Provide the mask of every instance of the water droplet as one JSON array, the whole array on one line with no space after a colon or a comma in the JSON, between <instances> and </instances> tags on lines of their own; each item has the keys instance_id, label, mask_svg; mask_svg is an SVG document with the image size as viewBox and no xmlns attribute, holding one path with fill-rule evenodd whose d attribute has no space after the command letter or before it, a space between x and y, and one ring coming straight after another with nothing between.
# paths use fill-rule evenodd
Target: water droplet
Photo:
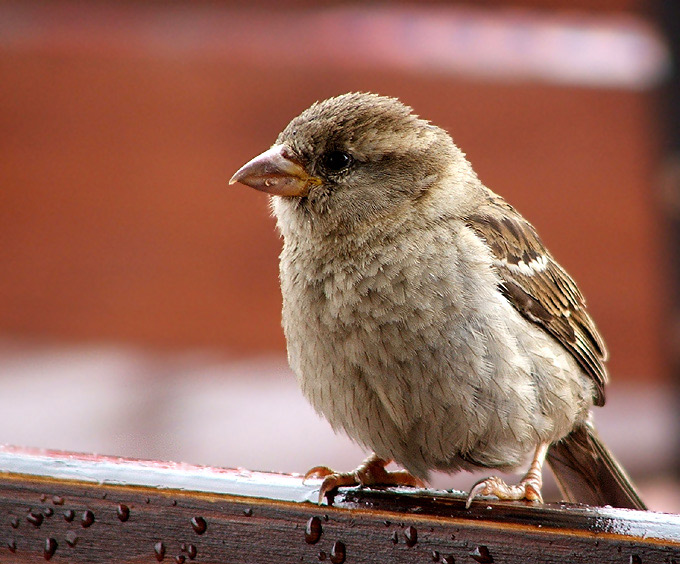
<instances>
[{"instance_id":1,"label":"water droplet","mask_svg":"<svg viewBox=\"0 0 680 564\"><path fill-rule=\"evenodd\" d=\"M630 564L642 564L642 560L640 556L638 555L631 555L630 558Z\"/></svg>"},{"instance_id":2,"label":"water droplet","mask_svg":"<svg viewBox=\"0 0 680 564\"><path fill-rule=\"evenodd\" d=\"M439 561L440 557L440 555L438 551L434 550L431 553L432 560L435 562Z\"/></svg>"},{"instance_id":3,"label":"water droplet","mask_svg":"<svg viewBox=\"0 0 680 564\"><path fill-rule=\"evenodd\" d=\"M442 564L455 564L455 558L451 554L444 556L442 559Z\"/></svg>"},{"instance_id":4,"label":"water droplet","mask_svg":"<svg viewBox=\"0 0 680 564\"><path fill-rule=\"evenodd\" d=\"M57 541L53 538L47 538L45 541L43 556L44 555L45 560L50 560L55 553L58 547Z\"/></svg>"},{"instance_id":5,"label":"water droplet","mask_svg":"<svg viewBox=\"0 0 680 564\"><path fill-rule=\"evenodd\" d=\"M103 493L102 498L102 499L106 499L108 495L108 494L107 492Z\"/></svg>"},{"instance_id":6,"label":"water droplet","mask_svg":"<svg viewBox=\"0 0 680 564\"><path fill-rule=\"evenodd\" d=\"M11 551L9 552L15 553L17 548L15 540L11 540L7 542L7 548Z\"/></svg>"},{"instance_id":7,"label":"water droplet","mask_svg":"<svg viewBox=\"0 0 680 564\"><path fill-rule=\"evenodd\" d=\"M305 541L309 544L314 544L319 541L322 534L322 529L321 520L316 516L312 516L307 522L305 530Z\"/></svg>"},{"instance_id":8,"label":"water droplet","mask_svg":"<svg viewBox=\"0 0 680 564\"><path fill-rule=\"evenodd\" d=\"M329 516L330 515L326 514L325 513L323 517L324 521L328 522L329 520Z\"/></svg>"},{"instance_id":9,"label":"water droplet","mask_svg":"<svg viewBox=\"0 0 680 564\"><path fill-rule=\"evenodd\" d=\"M43 511L43 515L46 517L51 517L53 514L53 509L50 507L45 507Z\"/></svg>"},{"instance_id":10,"label":"water droplet","mask_svg":"<svg viewBox=\"0 0 680 564\"><path fill-rule=\"evenodd\" d=\"M65 513L63 514L65 521L69 522L73 521L75 517L75 513L73 510L69 509L63 512Z\"/></svg>"},{"instance_id":11,"label":"water droplet","mask_svg":"<svg viewBox=\"0 0 680 564\"><path fill-rule=\"evenodd\" d=\"M43 517L42 513L37 513L32 510L31 510L27 516L26 518L29 523L33 524L36 528L40 527L43 521Z\"/></svg>"},{"instance_id":12,"label":"water droplet","mask_svg":"<svg viewBox=\"0 0 680 564\"><path fill-rule=\"evenodd\" d=\"M84 511L81 517L81 524L83 528L87 528L91 526L95 521L95 516L93 512L89 510L85 510L87 511Z\"/></svg>"},{"instance_id":13,"label":"water droplet","mask_svg":"<svg viewBox=\"0 0 680 564\"><path fill-rule=\"evenodd\" d=\"M388 520L386 520L383 522L386 527L389 527L391 524L392 523Z\"/></svg>"},{"instance_id":14,"label":"water droplet","mask_svg":"<svg viewBox=\"0 0 680 564\"><path fill-rule=\"evenodd\" d=\"M175 559L176 564L184 564L186 559L184 555L182 554L178 554L177 556L176 554L174 561Z\"/></svg>"},{"instance_id":15,"label":"water droplet","mask_svg":"<svg viewBox=\"0 0 680 564\"><path fill-rule=\"evenodd\" d=\"M247 516L249 517L253 515L253 509L251 508L245 508L243 512L245 516Z\"/></svg>"},{"instance_id":16,"label":"water droplet","mask_svg":"<svg viewBox=\"0 0 680 564\"><path fill-rule=\"evenodd\" d=\"M150 499L148 496L145 500L146 505L147 504L150 504Z\"/></svg>"},{"instance_id":17,"label":"water droplet","mask_svg":"<svg viewBox=\"0 0 680 564\"><path fill-rule=\"evenodd\" d=\"M159 561L159 562L163 560L165 555L165 548L164 543L159 541L159 542L155 543L154 548L155 556L157 561Z\"/></svg>"},{"instance_id":18,"label":"water droplet","mask_svg":"<svg viewBox=\"0 0 680 564\"><path fill-rule=\"evenodd\" d=\"M493 558L490 553L487 547L483 545L478 545L473 551L469 553L472 558L476 561L482 564L489 564L493 562Z\"/></svg>"},{"instance_id":19,"label":"water droplet","mask_svg":"<svg viewBox=\"0 0 680 564\"><path fill-rule=\"evenodd\" d=\"M20 523L18 518L15 517L10 521L11 527L15 529L18 528Z\"/></svg>"},{"instance_id":20,"label":"water droplet","mask_svg":"<svg viewBox=\"0 0 680 564\"><path fill-rule=\"evenodd\" d=\"M345 560L346 556L346 549L345 544L341 541L336 541L333 545L330 554L330 561L334 564L343 564Z\"/></svg>"},{"instance_id":21,"label":"water droplet","mask_svg":"<svg viewBox=\"0 0 680 564\"><path fill-rule=\"evenodd\" d=\"M64 499L63 497L56 495L55 494L52 498L52 503L55 505L63 505L65 500Z\"/></svg>"},{"instance_id":22,"label":"water droplet","mask_svg":"<svg viewBox=\"0 0 680 564\"><path fill-rule=\"evenodd\" d=\"M173 507L177 506L177 502L176 500L172 500L171 506L172 505Z\"/></svg>"},{"instance_id":23,"label":"water droplet","mask_svg":"<svg viewBox=\"0 0 680 564\"><path fill-rule=\"evenodd\" d=\"M404 531L405 541L408 547L414 547L418 540L417 534L417 530L412 526L408 526Z\"/></svg>"},{"instance_id":24,"label":"water droplet","mask_svg":"<svg viewBox=\"0 0 680 564\"><path fill-rule=\"evenodd\" d=\"M41 502L45 502L47 498L47 495L45 494L41 494L40 499Z\"/></svg>"},{"instance_id":25,"label":"water droplet","mask_svg":"<svg viewBox=\"0 0 680 564\"><path fill-rule=\"evenodd\" d=\"M399 541L399 539L397 531L394 531L390 538L394 544L397 544Z\"/></svg>"},{"instance_id":26,"label":"water droplet","mask_svg":"<svg viewBox=\"0 0 680 564\"><path fill-rule=\"evenodd\" d=\"M207 529L207 524L204 518L199 516L196 516L191 519L191 525L194 530L198 535L202 535Z\"/></svg>"},{"instance_id":27,"label":"water droplet","mask_svg":"<svg viewBox=\"0 0 680 564\"><path fill-rule=\"evenodd\" d=\"M193 560L196 558L197 553L197 549L195 545L191 544L187 545L186 551L190 559Z\"/></svg>"},{"instance_id":28,"label":"water droplet","mask_svg":"<svg viewBox=\"0 0 680 564\"><path fill-rule=\"evenodd\" d=\"M126 522L129 518L130 514L130 510L128 506L124 504L119 504L117 508L117 515L118 519L122 522Z\"/></svg>"},{"instance_id":29,"label":"water droplet","mask_svg":"<svg viewBox=\"0 0 680 564\"><path fill-rule=\"evenodd\" d=\"M75 531L67 531L65 538L67 543L70 547L74 547L77 543L79 538L76 533Z\"/></svg>"}]
</instances>

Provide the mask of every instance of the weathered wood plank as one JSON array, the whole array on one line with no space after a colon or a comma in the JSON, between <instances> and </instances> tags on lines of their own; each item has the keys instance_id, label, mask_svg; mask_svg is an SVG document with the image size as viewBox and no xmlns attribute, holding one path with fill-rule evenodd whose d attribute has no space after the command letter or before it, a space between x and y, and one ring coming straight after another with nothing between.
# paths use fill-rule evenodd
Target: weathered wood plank
<instances>
[{"instance_id":1,"label":"weathered wood plank","mask_svg":"<svg viewBox=\"0 0 680 564\"><path fill-rule=\"evenodd\" d=\"M76 563L132 563L153 562L196 563L347 562L376 563L573 562L621 563L680 562L680 516L646 512L556 504L540 506L528 504L479 501L466 511L463 494L438 491L396 491L342 490L332 507L313 504L318 483L303 485L299 477L234 470L212 469L187 465L21 450L0 446L0 562L9 564L46 561Z\"/></svg>"}]
</instances>

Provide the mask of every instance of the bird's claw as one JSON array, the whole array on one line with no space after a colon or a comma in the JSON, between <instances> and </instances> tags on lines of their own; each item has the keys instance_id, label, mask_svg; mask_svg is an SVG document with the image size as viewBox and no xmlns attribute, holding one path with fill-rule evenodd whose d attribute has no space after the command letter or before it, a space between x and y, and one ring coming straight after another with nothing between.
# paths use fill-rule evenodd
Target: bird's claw
<instances>
[{"instance_id":1,"label":"bird's claw","mask_svg":"<svg viewBox=\"0 0 680 564\"><path fill-rule=\"evenodd\" d=\"M319 493L319 504L321 504L328 494L339 487L364 486L396 486L425 487L424 482L404 470L390 471L385 470L385 466L390 462L372 455L352 472L342 473L335 472L330 468L323 466L318 466L311 469L304 475L303 482L309 479L323 479Z\"/></svg>"},{"instance_id":2,"label":"bird's claw","mask_svg":"<svg viewBox=\"0 0 680 564\"><path fill-rule=\"evenodd\" d=\"M541 487L541 482L533 478L528 478L524 479L515 485L508 485L501 479L496 476L480 480L472 487L467 498L465 507L468 509L475 497L493 495L497 497L501 500L525 500L543 503L542 495L540 491Z\"/></svg>"},{"instance_id":3,"label":"bird's claw","mask_svg":"<svg viewBox=\"0 0 680 564\"><path fill-rule=\"evenodd\" d=\"M322 479L328 476L336 473L331 469L325 466L317 466L308 470L303 477L303 484L310 479Z\"/></svg>"}]
</instances>

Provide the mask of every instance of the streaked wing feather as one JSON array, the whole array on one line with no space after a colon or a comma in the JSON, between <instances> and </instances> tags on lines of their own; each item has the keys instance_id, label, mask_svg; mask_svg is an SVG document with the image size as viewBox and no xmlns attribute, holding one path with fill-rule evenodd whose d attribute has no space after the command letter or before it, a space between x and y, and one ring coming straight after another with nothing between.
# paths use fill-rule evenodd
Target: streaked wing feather
<instances>
[{"instance_id":1,"label":"streaked wing feather","mask_svg":"<svg viewBox=\"0 0 680 564\"><path fill-rule=\"evenodd\" d=\"M477 235L486 241L496 259L494 263L502 279L501 291L525 318L542 327L560 342L575 358L596 384L595 405L604 405L604 388L608 378L604 362L607 357L605 345L585 307L585 300L574 282L566 272L552 257L544 246L532 225L500 197L495 196L465 219Z\"/></svg>"}]
</instances>

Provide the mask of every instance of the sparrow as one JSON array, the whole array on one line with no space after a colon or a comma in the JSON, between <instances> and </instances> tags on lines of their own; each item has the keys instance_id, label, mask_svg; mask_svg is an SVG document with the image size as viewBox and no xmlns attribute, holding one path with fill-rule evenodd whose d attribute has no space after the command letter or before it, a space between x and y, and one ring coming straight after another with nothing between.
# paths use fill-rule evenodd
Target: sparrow
<instances>
[{"instance_id":1,"label":"sparrow","mask_svg":"<svg viewBox=\"0 0 680 564\"><path fill-rule=\"evenodd\" d=\"M412 109L394 98L368 93L350 93L315 103L287 125L272 147L239 168L231 180L267 193L283 239L280 266L282 317L289 362L305 397L330 424L373 453L354 472L338 473L322 466L311 469L306 477L322 478L320 501L340 485L422 485L433 469L453 473L461 470L529 468L518 484L507 484L497 476L480 480L470 489L467 506L478 496L495 496L503 500L541 501L543 461L549 462L565 501L642 509L646 508L629 477L598 436L592 423L591 408L605 403L607 351L576 284L545 247L533 226L502 198L485 186L447 132L414 114ZM393 460L404 470L384 469Z\"/></svg>"}]
</instances>

